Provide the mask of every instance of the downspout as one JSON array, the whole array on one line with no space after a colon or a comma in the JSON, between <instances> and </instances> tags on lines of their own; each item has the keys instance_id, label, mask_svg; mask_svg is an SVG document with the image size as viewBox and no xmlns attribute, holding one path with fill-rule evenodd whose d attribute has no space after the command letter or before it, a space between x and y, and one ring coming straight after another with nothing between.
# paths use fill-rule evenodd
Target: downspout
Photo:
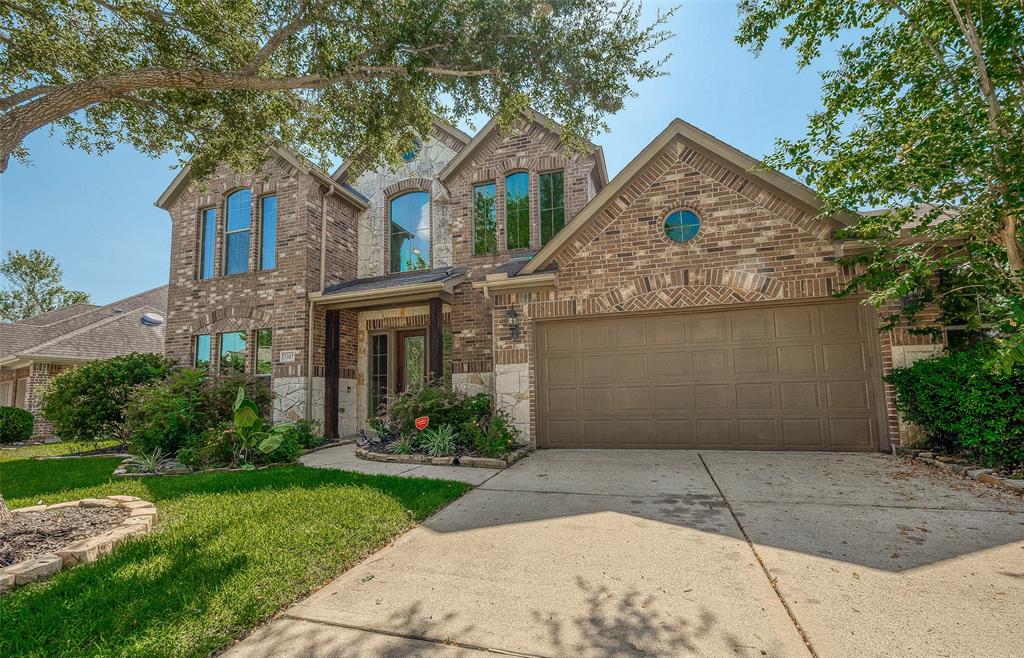
<instances>
[{"instance_id":1,"label":"downspout","mask_svg":"<svg viewBox=\"0 0 1024 658\"><path fill-rule=\"evenodd\" d=\"M314 303L310 300L308 308L308 326L307 331L308 335L307 348L307 375L305 405L305 420L312 420L312 399L314 327L315 323ZM318 292L322 292L325 286L327 219L327 199L329 190L325 190L322 196L321 211L321 241L319 277L319 288Z\"/></svg>"}]
</instances>

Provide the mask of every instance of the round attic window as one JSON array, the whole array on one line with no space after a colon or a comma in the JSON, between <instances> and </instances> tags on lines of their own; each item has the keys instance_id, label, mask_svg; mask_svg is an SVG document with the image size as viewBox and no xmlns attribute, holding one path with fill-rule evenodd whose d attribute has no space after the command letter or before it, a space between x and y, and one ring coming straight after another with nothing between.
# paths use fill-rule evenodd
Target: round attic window
<instances>
[{"instance_id":1,"label":"round attic window","mask_svg":"<svg viewBox=\"0 0 1024 658\"><path fill-rule=\"evenodd\" d=\"M148 326L157 326L162 325L165 321L164 317L158 313L148 312L143 314L140 320L141 324Z\"/></svg>"},{"instance_id":2,"label":"round attic window","mask_svg":"<svg viewBox=\"0 0 1024 658\"><path fill-rule=\"evenodd\" d=\"M680 243L684 243L690 241L699 234L701 226L701 221L699 216L694 212L690 210L676 210L665 217L663 228L667 237L671 240Z\"/></svg>"}]
</instances>

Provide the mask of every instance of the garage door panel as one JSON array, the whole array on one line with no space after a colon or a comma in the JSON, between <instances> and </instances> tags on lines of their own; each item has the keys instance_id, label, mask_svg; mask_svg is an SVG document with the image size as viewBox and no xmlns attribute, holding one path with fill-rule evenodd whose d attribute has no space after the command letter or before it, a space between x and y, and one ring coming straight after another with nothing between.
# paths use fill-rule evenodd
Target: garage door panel
<instances>
[{"instance_id":1,"label":"garage door panel","mask_svg":"<svg viewBox=\"0 0 1024 658\"><path fill-rule=\"evenodd\" d=\"M735 385L736 406L738 410L749 410L772 409L776 407L774 392L775 385L770 383L739 383Z\"/></svg>"},{"instance_id":2,"label":"garage door panel","mask_svg":"<svg viewBox=\"0 0 1024 658\"><path fill-rule=\"evenodd\" d=\"M817 417L812 418L782 418L782 442L780 447L784 449L793 449L816 450L825 449L826 445L824 437L822 420Z\"/></svg>"},{"instance_id":3,"label":"garage door panel","mask_svg":"<svg viewBox=\"0 0 1024 658\"><path fill-rule=\"evenodd\" d=\"M737 348L732 351L734 374L759 374L764 375L777 370L772 347L767 346Z\"/></svg>"},{"instance_id":4,"label":"garage door panel","mask_svg":"<svg viewBox=\"0 0 1024 658\"><path fill-rule=\"evenodd\" d=\"M775 449L778 445L775 418L753 418L749 419L739 419L737 422L739 446L746 449Z\"/></svg>"},{"instance_id":5,"label":"garage door panel","mask_svg":"<svg viewBox=\"0 0 1024 658\"><path fill-rule=\"evenodd\" d=\"M699 377L707 377L711 378L718 377L729 376L731 372L729 357L729 351L724 349L715 349L713 350L698 350L693 352L692 356L693 364L693 368Z\"/></svg>"},{"instance_id":6,"label":"garage door panel","mask_svg":"<svg viewBox=\"0 0 1024 658\"><path fill-rule=\"evenodd\" d=\"M875 334L867 315L856 302L809 302L787 306L747 306L733 310L694 311L543 322L538 324L538 442L541 447L641 447L815 450L869 450L877 448L883 424L878 412L879 386L875 352L869 345Z\"/></svg>"},{"instance_id":7,"label":"garage door panel","mask_svg":"<svg viewBox=\"0 0 1024 658\"><path fill-rule=\"evenodd\" d=\"M802 307L791 307L782 309L776 309L772 311L775 328L775 337L780 339L807 338L813 338L817 312L814 308Z\"/></svg>"},{"instance_id":8,"label":"garage door panel","mask_svg":"<svg viewBox=\"0 0 1024 658\"><path fill-rule=\"evenodd\" d=\"M819 383L815 381L795 381L787 382L779 382L780 407L783 411L801 409L814 409L821 407L819 396Z\"/></svg>"},{"instance_id":9,"label":"garage door panel","mask_svg":"<svg viewBox=\"0 0 1024 658\"><path fill-rule=\"evenodd\" d=\"M815 373L818 369L818 360L816 346L812 344L797 344L793 345L783 345L776 348L776 354L779 372L784 374L803 373Z\"/></svg>"},{"instance_id":10,"label":"garage door panel","mask_svg":"<svg viewBox=\"0 0 1024 658\"><path fill-rule=\"evenodd\" d=\"M868 368L868 362L865 348L862 343L844 342L823 345L823 369L825 373L854 372L865 372Z\"/></svg>"},{"instance_id":11,"label":"garage door panel","mask_svg":"<svg viewBox=\"0 0 1024 658\"><path fill-rule=\"evenodd\" d=\"M695 344L706 343L720 343L729 340L729 325L728 318L725 314L719 313L718 314L696 315L690 319L690 341Z\"/></svg>"},{"instance_id":12,"label":"garage door panel","mask_svg":"<svg viewBox=\"0 0 1024 658\"><path fill-rule=\"evenodd\" d=\"M695 422L695 441L700 447L709 448L726 449L738 447L736 420L732 418L697 418Z\"/></svg>"},{"instance_id":13,"label":"garage door panel","mask_svg":"<svg viewBox=\"0 0 1024 658\"><path fill-rule=\"evenodd\" d=\"M658 385L654 387L654 408L656 412L664 412L669 413L679 411L690 411L694 409L693 386L688 384L678 384L674 385Z\"/></svg>"},{"instance_id":14,"label":"garage door panel","mask_svg":"<svg viewBox=\"0 0 1024 658\"><path fill-rule=\"evenodd\" d=\"M861 450L870 449L874 444L873 424L870 418L858 417L849 418L837 417L832 417L829 422L830 432L830 448L840 450Z\"/></svg>"},{"instance_id":15,"label":"garage door panel","mask_svg":"<svg viewBox=\"0 0 1024 658\"><path fill-rule=\"evenodd\" d=\"M870 395L867 382L863 380L854 381L834 381L826 382L826 388L829 408L868 410Z\"/></svg>"}]
</instances>

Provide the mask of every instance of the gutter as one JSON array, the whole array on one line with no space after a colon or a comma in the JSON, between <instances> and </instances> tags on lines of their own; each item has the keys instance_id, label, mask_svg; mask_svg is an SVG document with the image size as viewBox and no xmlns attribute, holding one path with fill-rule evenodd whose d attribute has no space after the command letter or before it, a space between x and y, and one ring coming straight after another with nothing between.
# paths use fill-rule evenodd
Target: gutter
<instances>
[{"instance_id":1,"label":"gutter","mask_svg":"<svg viewBox=\"0 0 1024 658\"><path fill-rule=\"evenodd\" d=\"M443 281L438 281L381 289L373 289L350 292L341 292L324 294L323 291L309 294L308 299L313 305L346 304L356 304L364 302L384 302L396 298L403 298L411 295L428 294L451 293L454 286L462 282L465 278L465 274L453 276Z\"/></svg>"},{"instance_id":2,"label":"gutter","mask_svg":"<svg viewBox=\"0 0 1024 658\"><path fill-rule=\"evenodd\" d=\"M511 277L506 274L488 275L485 280L472 283L474 289L482 290L486 296L493 291L497 292L527 288L546 287L557 287L557 276L555 272L544 272Z\"/></svg>"}]
</instances>

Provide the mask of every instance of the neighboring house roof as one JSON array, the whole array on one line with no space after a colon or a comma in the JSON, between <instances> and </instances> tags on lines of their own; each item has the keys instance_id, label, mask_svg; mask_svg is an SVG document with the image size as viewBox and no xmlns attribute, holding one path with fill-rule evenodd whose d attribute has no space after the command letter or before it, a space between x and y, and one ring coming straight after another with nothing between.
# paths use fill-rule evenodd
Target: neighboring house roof
<instances>
[{"instance_id":1,"label":"neighboring house roof","mask_svg":"<svg viewBox=\"0 0 1024 658\"><path fill-rule=\"evenodd\" d=\"M620 194L664 148L678 138L702 152L708 153L725 166L759 181L813 215L821 208L821 202L815 192L798 181L777 171L762 169L759 161L677 117L621 171L561 230L518 273L524 275L539 271L552 263L555 256L564 245L568 244L573 236L600 215L602 211L617 199Z\"/></svg>"},{"instance_id":2,"label":"neighboring house roof","mask_svg":"<svg viewBox=\"0 0 1024 658\"><path fill-rule=\"evenodd\" d=\"M450 178L463 166L470 161L472 155L498 127L497 118L492 118L472 139L467 146L458 153L445 167L438 175L438 179L444 182ZM527 109L523 111L527 119L539 124L558 135L562 135L562 127L556 122L542 114L532 109ZM603 188L608 182L607 169L602 148L588 141L588 146L593 150L597 163L597 171L600 183L599 188Z\"/></svg>"},{"instance_id":3,"label":"neighboring house roof","mask_svg":"<svg viewBox=\"0 0 1024 658\"><path fill-rule=\"evenodd\" d=\"M298 170L308 174L360 209L367 209L369 200L350 185L340 183L333 179L320 169L289 149L276 145L268 147L268 152L274 154ZM191 179L191 170L190 165L186 165L178 173L169 185L154 203L157 207L167 210L171 203L186 186Z\"/></svg>"},{"instance_id":4,"label":"neighboring house roof","mask_svg":"<svg viewBox=\"0 0 1024 658\"><path fill-rule=\"evenodd\" d=\"M80 304L37 315L18 322L0 324L0 364L34 360L83 361L108 357L131 352L164 352L165 325L150 326L142 323L142 316L147 313L165 315L167 304L167 286L162 286L103 306Z\"/></svg>"}]
</instances>

